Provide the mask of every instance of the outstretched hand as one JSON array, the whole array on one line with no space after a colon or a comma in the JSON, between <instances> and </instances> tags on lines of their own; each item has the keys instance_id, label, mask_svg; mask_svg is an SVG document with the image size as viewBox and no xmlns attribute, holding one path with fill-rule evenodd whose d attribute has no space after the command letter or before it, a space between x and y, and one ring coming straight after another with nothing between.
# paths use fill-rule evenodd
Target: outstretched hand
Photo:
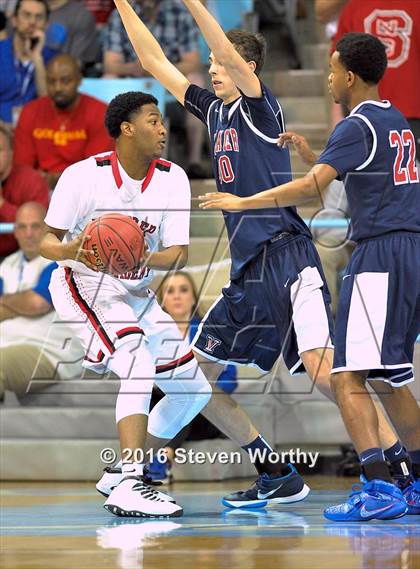
<instances>
[{"instance_id":1,"label":"outstretched hand","mask_svg":"<svg viewBox=\"0 0 420 569\"><path fill-rule=\"evenodd\" d=\"M277 143L279 147L284 148L288 146L288 145L292 145L296 151L305 163L312 166L316 163L317 157L311 149L305 137L301 136L294 132L289 131L284 133L280 133Z\"/></svg>"},{"instance_id":2,"label":"outstretched hand","mask_svg":"<svg viewBox=\"0 0 420 569\"><path fill-rule=\"evenodd\" d=\"M243 199L230 193L215 192L211 193L207 193L203 195L198 198L201 202L198 206L202 209L214 209L228 211L240 211L246 209L243 205Z\"/></svg>"}]
</instances>

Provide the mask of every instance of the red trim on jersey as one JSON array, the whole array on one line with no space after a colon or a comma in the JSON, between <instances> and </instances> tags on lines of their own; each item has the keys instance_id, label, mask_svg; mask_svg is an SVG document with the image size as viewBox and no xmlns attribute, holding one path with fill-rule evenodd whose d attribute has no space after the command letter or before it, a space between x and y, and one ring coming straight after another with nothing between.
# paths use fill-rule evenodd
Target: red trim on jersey
<instances>
[{"instance_id":1,"label":"red trim on jersey","mask_svg":"<svg viewBox=\"0 0 420 569\"><path fill-rule=\"evenodd\" d=\"M163 159L158 159L157 162L163 166L170 169L172 165L172 163Z\"/></svg>"},{"instance_id":2,"label":"red trim on jersey","mask_svg":"<svg viewBox=\"0 0 420 569\"><path fill-rule=\"evenodd\" d=\"M144 335L144 331L141 328L137 327L127 327L116 332L117 337L120 339L128 335L133 334L140 334Z\"/></svg>"},{"instance_id":3,"label":"red trim on jersey","mask_svg":"<svg viewBox=\"0 0 420 569\"><path fill-rule=\"evenodd\" d=\"M153 160L150 164L144 180L141 186L141 194L145 191L149 185L153 177L156 167L156 163L159 163L165 167L170 169L171 163L164 160ZM123 181L119 169L117 156L115 150L110 156L112 171L118 189L120 189L123 184ZM106 158L109 159L109 157Z\"/></svg>"},{"instance_id":4,"label":"red trim on jersey","mask_svg":"<svg viewBox=\"0 0 420 569\"><path fill-rule=\"evenodd\" d=\"M108 350L111 354L115 352L115 348L97 316L80 294L70 268L66 266L65 271L65 278L74 301L88 318L95 330Z\"/></svg>"},{"instance_id":5,"label":"red trim on jersey","mask_svg":"<svg viewBox=\"0 0 420 569\"><path fill-rule=\"evenodd\" d=\"M162 373L168 371L169 371L187 363L189 363L193 358L194 360L194 355L192 351L191 351L179 359L178 359L168 363L169 364L160 365L156 366L156 373Z\"/></svg>"},{"instance_id":6,"label":"red trim on jersey","mask_svg":"<svg viewBox=\"0 0 420 569\"><path fill-rule=\"evenodd\" d=\"M118 161L117 156L115 151L111 154L110 161L111 159L111 164L113 176L117 186L119 190L123 184L123 180L122 180L118 165Z\"/></svg>"},{"instance_id":7,"label":"red trim on jersey","mask_svg":"<svg viewBox=\"0 0 420 569\"><path fill-rule=\"evenodd\" d=\"M141 191L142 193L146 190L152 179L155 170L156 164L156 160L153 160L150 165L145 178L141 186Z\"/></svg>"},{"instance_id":8,"label":"red trim on jersey","mask_svg":"<svg viewBox=\"0 0 420 569\"><path fill-rule=\"evenodd\" d=\"M97 157L95 157L95 162L96 160L97 165L103 165L103 163L105 163L109 161L111 161L112 155L113 154L109 154L109 155Z\"/></svg>"},{"instance_id":9,"label":"red trim on jersey","mask_svg":"<svg viewBox=\"0 0 420 569\"><path fill-rule=\"evenodd\" d=\"M86 356L85 356L84 360L85 360L92 363L101 363L103 360L105 356L104 352L101 350L100 349L97 355L97 360L94 360Z\"/></svg>"}]
</instances>

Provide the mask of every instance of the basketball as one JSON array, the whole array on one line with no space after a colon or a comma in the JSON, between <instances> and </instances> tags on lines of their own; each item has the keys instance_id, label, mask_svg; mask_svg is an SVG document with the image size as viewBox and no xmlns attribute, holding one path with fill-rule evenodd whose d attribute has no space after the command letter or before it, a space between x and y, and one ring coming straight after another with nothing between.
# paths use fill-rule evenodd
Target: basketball
<instances>
[{"instance_id":1,"label":"basketball","mask_svg":"<svg viewBox=\"0 0 420 569\"><path fill-rule=\"evenodd\" d=\"M90 239L86 241L84 247L92 249L94 252L92 261L100 271L110 273L116 276L131 272L137 269L140 263L144 250L144 234L134 219L126 215L115 213L111 213L103 215L89 223L86 227L85 231L86 235L90 235Z\"/></svg>"}]
</instances>

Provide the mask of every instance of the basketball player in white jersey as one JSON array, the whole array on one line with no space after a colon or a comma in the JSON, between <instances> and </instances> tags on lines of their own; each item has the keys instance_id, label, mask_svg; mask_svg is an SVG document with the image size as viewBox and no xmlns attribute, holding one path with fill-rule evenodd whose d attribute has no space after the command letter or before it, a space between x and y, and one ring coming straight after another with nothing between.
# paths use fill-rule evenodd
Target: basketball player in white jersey
<instances>
[{"instance_id":1,"label":"basketball player in white jersey","mask_svg":"<svg viewBox=\"0 0 420 569\"><path fill-rule=\"evenodd\" d=\"M113 514L126 516L180 516L183 509L167 496L151 488L143 475L145 438L147 430L154 438L171 438L207 404L212 392L192 353L185 345L175 323L170 323L148 288L153 276L153 269L166 270L183 267L187 261L189 236L190 185L185 172L176 164L160 159L165 142L166 133L155 97L139 92L130 92L118 96L109 104L105 120L107 129L116 142L116 151L91 157L67 168L56 186L46 218L48 231L41 248L44 257L58 261L60 266L52 275L50 289L54 305L61 318L70 323L86 350L85 366L99 372L110 369L122 380L116 404L116 416L122 453L122 480L110 494L104 505ZM93 252L83 247L88 236L83 232L89 221L109 212L119 212L134 218L144 233L148 249L146 263L135 272L116 277L96 271L88 256ZM166 395L148 416L151 393L154 381Z\"/></svg>"}]
</instances>

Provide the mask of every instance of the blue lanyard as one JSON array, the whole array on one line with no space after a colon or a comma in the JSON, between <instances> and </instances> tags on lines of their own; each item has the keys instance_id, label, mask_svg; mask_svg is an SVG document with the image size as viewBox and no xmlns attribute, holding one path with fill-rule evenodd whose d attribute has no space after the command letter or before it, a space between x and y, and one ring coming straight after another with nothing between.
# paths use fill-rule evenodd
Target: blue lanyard
<instances>
[{"instance_id":1,"label":"blue lanyard","mask_svg":"<svg viewBox=\"0 0 420 569\"><path fill-rule=\"evenodd\" d=\"M22 252L21 258L20 261L19 266L18 283L17 292L21 292L22 281L23 283L24 272L27 262L27 260Z\"/></svg>"},{"instance_id":2,"label":"blue lanyard","mask_svg":"<svg viewBox=\"0 0 420 569\"><path fill-rule=\"evenodd\" d=\"M20 90L19 99L21 103L24 103L26 95L30 86L33 77L34 67L33 62L28 62L27 64L23 64L15 57L15 71L17 83Z\"/></svg>"}]
</instances>

